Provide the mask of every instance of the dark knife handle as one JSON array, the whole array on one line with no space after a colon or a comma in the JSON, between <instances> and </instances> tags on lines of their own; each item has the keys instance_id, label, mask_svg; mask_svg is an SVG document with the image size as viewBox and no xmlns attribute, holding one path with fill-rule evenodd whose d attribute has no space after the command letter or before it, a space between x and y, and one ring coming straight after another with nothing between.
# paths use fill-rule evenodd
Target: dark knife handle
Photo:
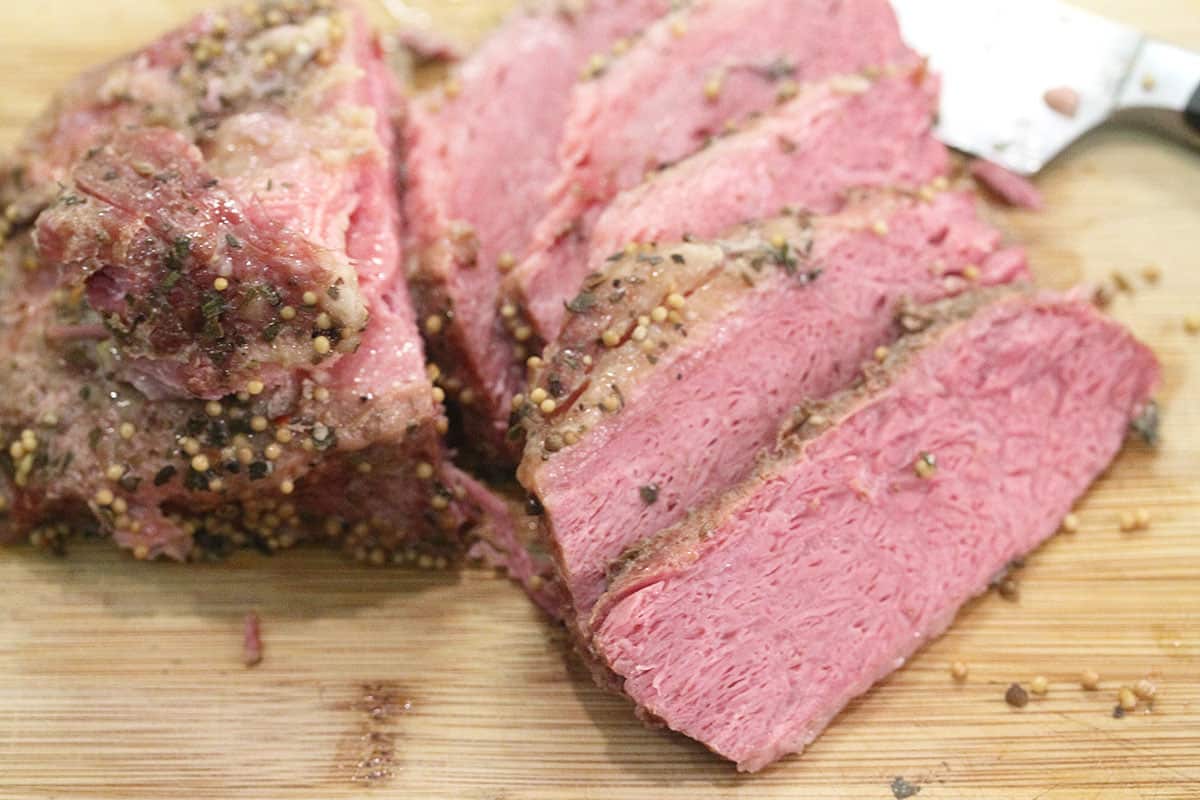
<instances>
[{"instance_id":1,"label":"dark knife handle","mask_svg":"<svg viewBox=\"0 0 1200 800\"><path fill-rule=\"evenodd\" d=\"M1186 123L1196 132L1200 134L1200 86L1197 86L1189 101L1188 105L1184 113Z\"/></svg>"}]
</instances>

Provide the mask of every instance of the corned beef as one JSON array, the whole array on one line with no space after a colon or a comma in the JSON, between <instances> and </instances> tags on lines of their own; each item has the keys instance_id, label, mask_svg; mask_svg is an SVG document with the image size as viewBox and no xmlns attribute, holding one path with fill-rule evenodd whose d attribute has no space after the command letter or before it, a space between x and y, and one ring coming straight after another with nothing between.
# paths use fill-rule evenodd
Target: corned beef
<instances>
[{"instance_id":1,"label":"corned beef","mask_svg":"<svg viewBox=\"0 0 1200 800\"><path fill-rule=\"evenodd\" d=\"M832 76L914 63L917 57L903 45L893 12L886 0L747 0L737 3L703 0L657 23L627 55L597 65L594 78L577 88L561 149L561 170L551 190L553 206L536 228L532 252L506 282L505 293L543 341L553 341L562 323L563 302L575 294L587 269L587 243L597 215L618 192L635 187L646 175L695 153L723 132L793 96L801 84Z\"/></svg>"},{"instance_id":2,"label":"corned beef","mask_svg":"<svg viewBox=\"0 0 1200 800\"><path fill-rule=\"evenodd\" d=\"M895 335L894 312L903 298L931 301L961 292L974 281L992 285L1027 277L1023 253L1001 249L998 232L977 218L972 195L934 194L928 202L890 192L863 196L835 217L812 217L800 213L742 229L716 242L647 247L615 258L572 302L574 312L519 411L530 434L518 477L543 510L542 527L573 609L566 613L585 633L592 606L604 589L606 570L625 548L657 532L744 476L790 409L808 399L822 397L851 383L873 351Z\"/></svg>"},{"instance_id":3,"label":"corned beef","mask_svg":"<svg viewBox=\"0 0 1200 800\"><path fill-rule=\"evenodd\" d=\"M619 195L599 217L580 259L560 263L555 271L541 274L550 285L533 293L546 318L566 316L570 300L589 274L602 271L605 257L633 243L679 241L685 234L709 239L746 220L772 216L791 203L815 213L833 213L844 203L847 191L853 187L890 186L917 188L932 181L950 167L947 152L930 131L937 106L937 81L922 69L873 82L863 78L835 78L805 87L797 98L736 134L721 138L702 152L651 177L637 187ZM566 286L573 287L565 299L556 295Z\"/></svg>"},{"instance_id":4,"label":"corned beef","mask_svg":"<svg viewBox=\"0 0 1200 800\"><path fill-rule=\"evenodd\" d=\"M807 746L848 701L903 664L922 644L942 633L964 602L985 589L996 572L1042 543L1119 450L1131 420L1146 409L1160 373L1152 353L1081 299L1016 293L971 312L979 298L915 317L935 326L895 348L864 386L796 420L802 426L742 484L633 554L595 609L593 648L644 716L684 732L750 772Z\"/></svg>"},{"instance_id":5,"label":"corned beef","mask_svg":"<svg viewBox=\"0 0 1200 800\"><path fill-rule=\"evenodd\" d=\"M438 430L445 422L428 378L402 272L393 114L402 108L398 89L359 13L326 0L296 0L203 14L150 47L79 79L33 128L3 176L0 198L7 211L0 336L9 355L0 366L0 428L5 440L3 534L52 544L72 530L105 531L140 557L201 557L248 545L271 551L304 539L323 537L374 564L456 544L468 508L444 461Z\"/></svg>"},{"instance_id":6,"label":"corned beef","mask_svg":"<svg viewBox=\"0 0 1200 800\"><path fill-rule=\"evenodd\" d=\"M536 13L518 12L456 71L444 91L414 105L405 129L407 170L406 208L411 230L411 278L432 361L440 367L441 386L463 411L467 442L492 460L512 459L505 438L510 399L521 379L515 352L496 310L500 276L525 255L533 226L547 211L546 191L557 170L557 155L571 93L588 58L635 34L670 8L670 0L593 0L582 7L565 2L550 3Z\"/></svg>"}]
</instances>

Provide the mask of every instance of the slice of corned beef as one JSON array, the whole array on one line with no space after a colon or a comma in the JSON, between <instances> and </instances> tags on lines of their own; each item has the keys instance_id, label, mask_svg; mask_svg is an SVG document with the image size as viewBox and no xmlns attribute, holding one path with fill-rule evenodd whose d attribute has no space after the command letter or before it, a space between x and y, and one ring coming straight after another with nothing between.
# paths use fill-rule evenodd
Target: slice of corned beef
<instances>
[{"instance_id":1,"label":"slice of corned beef","mask_svg":"<svg viewBox=\"0 0 1200 800\"><path fill-rule=\"evenodd\" d=\"M10 458L4 468L4 534L54 545L72 530L104 531L140 557L202 557L245 545L271 551L316 535L376 564L455 546L471 503L444 464L439 430L445 423L428 377L401 267L397 160L393 113L402 108L398 88L358 12L326 0L291 0L203 14L145 49L77 80L35 126L4 172L0 195L6 214L0 338L10 356L0 366L0 426Z\"/></svg>"},{"instance_id":2,"label":"slice of corned beef","mask_svg":"<svg viewBox=\"0 0 1200 800\"><path fill-rule=\"evenodd\" d=\"M581 258L561 261L539 275L528 306L533 316L554 321L554 330L571 309L571 299L589 274L601 272L605 257L634 243L679 241L683 236L714 237L745 220L773 216L790 202L816 213L830 213L842 206L849 188L865 186L920 187L949 169L948 153L930 132L937 105L937 81L922 69L872 82L864 78L836 78L805 87L797 98L738 133L722 138L702 152L647 179L637 187L617 196L598 218L586 247L576 248ZM559 296L570 286L570 295Z\"/></svg>"},{"instance_id":3,"label":"slice of corned beef","mask_svg":"<svg viewBox=\"0 0 1200 800\"><path fill-rule=\"evenodd\" d=\"M524 256L533 226L547 211L546 191L557 170L557 155L572 90L590 57L635 34L670 8L670 0L594 0L580 7L555 2L536 13L518 12L457 70L444 91L414 105L406 126L407 164L406 209L412 232L411 277L432 360L440 366L444 390L463 410L468 442L494 461L510 458L505 438L508 404L520 376L514 349L496 311L500 275Z\"/></svg>"},{"instance_id":4,"label":"slice of corned beef","mask_svg":"<svg viewBox=\"0 0 1200 800\"><path fill-rule=\"evenodd\" d=\"M1153 354L1080 298L1011 293L970 313L977 299L922 316L935 327L898 345L862 388L807 413L798 431L746 481L633 555L595 610L593 647L644 715L683 732L751 772L807 746L848 702L904 663L922 644L941 634L967 600L986 589L995 574L1042 543L1119 450L1132 420L1148 409L1160 372Z\"/></svg>"},{"instance_id":5,"label":"slice of corned beef","mask_svg":"<svg viewBox=\"0 0 1200 800\"><path fill-rule=\"evenodd\" d=\"M811 217L799 213L742 229L716 242L650 247L616 258L574 301L575 311L519 411L530 434L518 477L543 510L542 527L579 627L585 632L593 604L604 590L606 570L625 548L681 519L688 511L745 476L790 409L810 398L821 398L851 383L875 350L895 336L894 312L903 298L931 301L961 292L972 283L997 284L1027 277L1023 253L1001 249L999 233L976 217L973 195L941 193L927 202L890 192L863 197L835 217Z\"/></svg>"},{"instance_id":6,"label":"slice of corned beef","mask_svg":"<svg viewBox=\"0 0 1200 800\"><path fill-rule=\"evenodd\" d=\"M618 192L634 187L647 175L697 152L721 133L795 95L799 85L835 75L916 63L916 56L903 44L893 12L885 0L751 0L736 2L701 1L655 24L629 53L606 65L576 91L561 150L561 171L551 190L553 205L534 233L534 249L506 282L505 292L541 340L551 342L561 327L563 303L575 293L586 270L587 243L597 215Z\"/></svg>"}]
</instances>

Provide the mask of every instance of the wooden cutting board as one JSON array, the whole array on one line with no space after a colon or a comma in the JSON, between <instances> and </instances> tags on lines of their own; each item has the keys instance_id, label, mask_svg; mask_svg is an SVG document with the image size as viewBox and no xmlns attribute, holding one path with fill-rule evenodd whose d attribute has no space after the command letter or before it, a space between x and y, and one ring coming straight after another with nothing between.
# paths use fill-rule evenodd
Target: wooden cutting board
<instances>
[{"instance_id":1,"label":"wooden cutting board","mask_svg":"<svg viewBox=\"0 0 1200 800\"><path fill-rule=\"evenodd\" d=\"M602 694L566 656L562 633L542 620L517 589L488 572L442 573L359 569L325 552L295 553L273 559L244 555L219 566L142 565L103 546L77 546L61 560L21 547L0 552L0 798L250 798L465 798L469 800L599 798L890 798L897 775L921 787L920 800L975 798L1200 798L1200 337L1184 334L1184 315L1200 312L1200 157L1136 131L1108 130L1089 138L1040 180L1050 206L1042 215L1009 214L1014 234L1029 242L1043 283L1060 287L1122 271L1137 289L1116 299L1111 311L1157 349L1166 367L1164 443L1158 453L1131 447L1081 505L1079 533L1060 535L1028 561L1015 603L991 595L968 606L950 632L844 713L807 754L749 778L683 738L642 728L621 700ZM204 0L57 0L7 4L0 33L0 137L7 146L53 91L78 71L134 47L200 8ZM1200 17L1195 0L1079 0L1083 4L1200 50ZM426 0L391 5L471 40L493 25L510 1ZM1149 675L1159 687L1152 709L1113 719L1117 688ZM240 665L241 619L249 608L261 613L266 659L254 670ZM1039 674L1050 679L1049 694L1016 711L1002 700L1007 685ZM1154 515L1148 531L1120 533L1118 514L1143 506ZM1103 675L1101 691L1081 691L1076 676L1087 667ZM968 662L971 676L960 686L947 674L952 660ZM1148 264L1161 267L1161 282L1149 287L1139 275Z\"/></svg>"}]
</instances>

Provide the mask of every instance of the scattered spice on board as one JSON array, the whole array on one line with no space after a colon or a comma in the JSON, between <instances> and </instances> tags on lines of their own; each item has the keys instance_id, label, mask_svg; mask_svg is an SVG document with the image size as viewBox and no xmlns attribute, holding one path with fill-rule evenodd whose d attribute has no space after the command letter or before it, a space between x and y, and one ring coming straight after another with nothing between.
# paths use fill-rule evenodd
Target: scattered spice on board
<instances>
[{"instance_id":1,"label":"scattered spice on board","mask_svg":"<svg viewBox=\"0 0 1200 800\"><path fill-rule=\"evenodd\" d=\"M1029 703L1029 694L1019 683L1013 683L1008 688L1004 696L1006 703L1016 708L1023 708Z\"/></svg>"},{"instance_id":2,"label":"scattered spice on board","mask_svg":"<svg viewBox=\"0 0 1200 800\"><path fill-rule=\"evenodd\" d=\"M1100 680L1099 674L1093 670L1089 669L1085 669L1081 674L1080 679L1080 683L1083 689L1093 691L1099 688Z\"/></svg>"},{"instance_id":3,"label":"scattered spice on board","mask_svg":"<svg viewBox=\"0 0 1200 800\"><path fill-rule=\"evenodd\" d=\"M243 630L243 662L246 667L252 667L257 665L262 661L263 651L261 638L260 619L256 612L250 611L245 615Z\"/></svg>"},{"instance_id":4,"label":"scattered spice on board","mask_svg":"<svg viewBox=\"0 0 1200 800\"><path fill-rule=\"evenodd\" d=\"M906 781L902 776L896 776L890 785L891 790L896 800L905 800L914 796L920 793L922 787L916 784Z\"/></svg>"},{"instance_id":5,"label":"scattered spice on board","mask_svg":"<svg viewBox=\"0 0 1200 800\"><path fill-rule=\"evenodd\" d=\"M950 670L952 676L955 681L960 682L965 681L968 676L969 671L967 665L961 661L956 661L952 663Z\"/></svg>"},{"instance_id":6,"label":"scattered spice on board","mask_svg":"<svg viewBox=\"0 0 1200 800\"><path fill-rule=\"evenodd\" d=\"M659 485L652 483L643 486L639 488L639 494L643 502L647 505L652 505L657 501L659 494Z\"/></svg>"}]
</instances>

